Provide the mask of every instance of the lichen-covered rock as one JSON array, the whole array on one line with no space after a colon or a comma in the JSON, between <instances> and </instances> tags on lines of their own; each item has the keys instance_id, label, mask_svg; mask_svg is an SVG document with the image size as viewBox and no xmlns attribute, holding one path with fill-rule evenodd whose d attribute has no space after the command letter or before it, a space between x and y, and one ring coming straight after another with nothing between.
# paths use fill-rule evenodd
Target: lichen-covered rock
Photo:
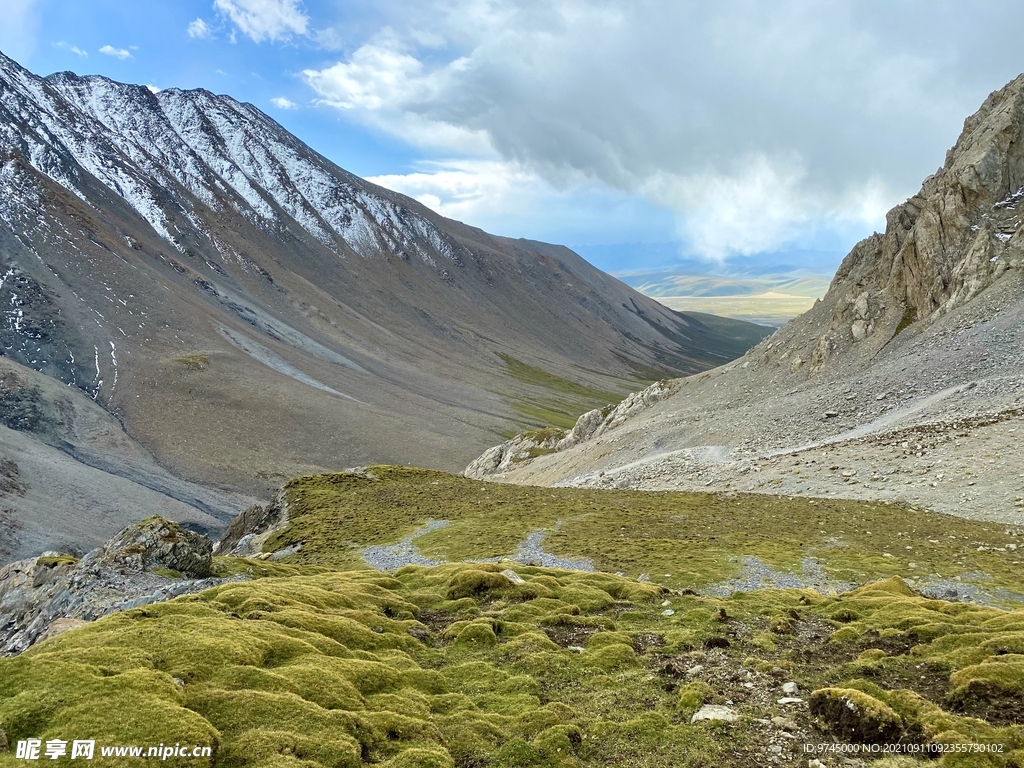
<instances>
[{"instance_id":1,"label":"lichen-covered rock","mask_svg":"<svg viewBox=\"0 0 1024 768\"><path fill-rule=\"evenodd\" d=\"M903 732L903 723L899 715L884 703L858 689L825 688L813 691L809 704L811 714L817 717L824 730L850 743L878 744L899 742Z\"/></svg>"},{"instance_id":2,"label":"lichen-covered rock","mask_svg":"<svg viewBox=\"0 0 1024 768\"><path fill-rule=\"evenodd\" d=\"M187 530L160 517L152 517L123 529L102 547L88 554L81 563L87 568L93 565L138 571L162 568L173 570L184 576L195 578L203 578L210 575L212 563L212 543L207 537Z\"/></svg>"},{"instance_id":3,"label":"lichen-covered rock","mask_svg":"<svg viewBox=\"0 0 1024 768\"><path fill-rule=\"evenodd\" d=\"M221 583L221 579L211 578L212 544L206 537L159 517L153 517L127 527L103 546L90 552L80 560L58 552L45 552L40 556L14 562L0 569L0 655L13 655L23 651L35 643L112 612L164 600Z\"/></svg>"}]
</instances>

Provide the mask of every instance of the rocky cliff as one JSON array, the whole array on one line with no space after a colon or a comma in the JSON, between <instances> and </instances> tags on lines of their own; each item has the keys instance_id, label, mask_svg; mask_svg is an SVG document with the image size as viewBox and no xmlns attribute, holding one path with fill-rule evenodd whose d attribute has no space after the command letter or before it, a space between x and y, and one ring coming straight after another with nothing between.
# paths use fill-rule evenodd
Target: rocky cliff
<instances>
[{"instance_id":1,"label":"rocky cliff","mask_svg":"<svg viewBox=\"0 0 1024 768\"><path fill-rule=\"evenodd\" d=\"M956 145L948 151L944 165L924 182L919 193L887 214L885 233L864 240L847 256L832 282L826 301L832 313L809 358L811 368L820 369L838 352L860 342L873 352L890 340L895 331L915 320L932 320L967 303L1011 268L1019 268L1024 254L1020 206L1024 201L1024 74L988 98L977 113L967 119Z\"/></svg>"}]
</instances>

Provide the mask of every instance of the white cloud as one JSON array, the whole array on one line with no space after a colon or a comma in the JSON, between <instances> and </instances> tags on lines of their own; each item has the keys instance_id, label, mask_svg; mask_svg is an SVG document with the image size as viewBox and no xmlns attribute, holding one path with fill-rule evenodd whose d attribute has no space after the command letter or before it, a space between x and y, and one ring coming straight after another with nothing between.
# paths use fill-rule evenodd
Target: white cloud
<instances>
[{"instance_id":1,"label":"white cloud","mask_svg":"<svg viewBox=\"0 0 1024 768\"><path fill-rule=\"evenodd\" d=\"M457 73L465 60L459 59L442 68L430 71L417 59L404 51L390 30L384 30L375 40L357 49L347 62L341 62L322 70L304 70L303 77L320 97L319 102L351 113L356 118L422 147L441 148L479 155L494 155L487 131L471 129L448 121L434 119L421 113L419 108L447 90L452 73Z\"/></svg>"},{"instance_id":2,"label":"white cloud","mask_svg":"<svg viewBox=\"0 0 1024 768\"><path fill-rule=\"evenodd\" d=\"M257 43L266 40L286 40L294 34L304 35L308 32L309 18L301 9L298 0L215 0L214 6L219 12L228 17L239 30Z\"/></svg>"},{"instance_id":3,"label":"white cloud","mask_svg":"<svg viewBox=\"0 0 1024 768\"><path fill-rule=\"evenodd\" d=\"M151 84L147 84L146 87L151 93L156 94L163 90L156 86Z\"/></svg>"},{"instance_id":4,"label":"white cloud","mask_svg":"<svg viewBox=\"0 0 1024 768\"><path fill-rule=\"evenodd\" d=\"M785 162L758 155L740 162L734 174L714 172L681 175L659 172L645 182L643 191L653 200L682 215L680 222L681 233L697 252L712 258L721 259L732 253L748 255L768 250L780 243L793 239L795 230L806 223L816 211L803 194L801 185L807 174L794 157Z\"/></svg>"},{"instance_id":5,"label":"white cloud","mask_svg":"<svg viewBox=\"0 0 1024 768\"><path fill-rule=\"evenodd\" d=\"M347 110L400 110L414 102L429 98L430 92L438 89L430 83L431 76L424 74L424 65L417 59L392 45L371 43L363 46L356 51L347 63L340 62L322 71L306 70L303 76L323 98L323 103Z\"/></svg>"},{"instance_id":6,"label":"white cloud","mask_svg":"<svg viewBox=\"0 0 1024 768\"><path fill-rule=\"evenodd\" d=\"M87 57L89 52L75 46L62 41L53 44L55 47L67 50L81 57Z\"/></svg>"},{"instance_id":7,"label":"white cloud","mask_svg":"<svg viewBox=\"0 0 1024 768\"><path fill-rule=\"evenodd\" d=\"M212 35L212 30L202 18L198 17L188 24L187 31L188 37L195 39L209 39Z\"/></svg>"},{"instance_id":8,"label":"white cloud","mask_svg":"<svg viewBox=\"0 0 1024 768\"><path fill-rule=\"evenodd\" d=\"M643 200L622 195L601 185L585 183L572 189L558 190L531 170L514 162L483 159L454 159L441 161L422 161L413 172L369 177L370 181L410 196L444 216L468 222L494 233L557 242L623 242L634 238L637 231L644 231L648 237L665 240L673 238L672 221Z\"/></svg>"},{"instance_id":9,"label":"white cloud","mask_svg":"<svg viewBox=\"0 0 1024 768\"><path fill-rule=\"evenodd\" d=\"M4 4L0 26L0 49L7 55L21 61L26 61L35 48L36 35L39 24L38 4L37 0L4 0Z\"/></svg>"},{"instance_id":10,"label":"white cloud","mask_svg":"<svg viewBox=\"0 0 1024 768\"><path fill-rule=\"evenodd\" d=\"M293 110L298 108L298 105L285 97L275 97L271 99L271 103L276 107L283 110Z\"/></svg>"},{"instance_id":11,"label":"white cloud","mask_svg":"<svg viewBox=\"0 0 1024 768\"><path fill-rule=\"evenodd\" d=\"M509 163L558 190L598 183L627 195L639 195L677 214L681 236L709 257L777 248L810 229L825 226L883 227L882 211L914 191L955 139L963 120L991 92L1018 73L1013 30L1024 20L1024 9L1007 0L994 0L970 26L959 23L955 13L940 13L923 0L890 7L875 0L783 0L771 5L742 0L719 3L636 3L625 0L437 0L415 3L381 0L378 30L339 62L302 73L322 103L343 111L349 117L431 152ZM429 182L411 173L400 183L424 185L418 194L451 211L461 198L443 188L443 175ZM485 167L460 171L483 174L475 188L484 189L495 182ZM931 45L936 38L950 42L940 50Z\"/></svg>"},{"instance_id":12,"label":"white cloud","mask_svg":"<svg viewBox=\"0 0 1024 768\"><path fill-rule=\"evenodd\" d=\"M133 58L131 53L129 50L121 48L116 48L108 44L100 48L99 52L105 55L111 56L123 60Z\"/></svg>"},{"instance_id":13,"label":"white cloud","mask_svg":"<svg viewBox=\"0 0 1024 768\"><path fill-rule=\"evenodd\" d=\"M410 196L445 216L461 220L478 220L510 205L521 204L531 198L550 193L545 182L534 174L513 164L486 160L452 160L428 164L425 170L410 173L375 176L367 180Z\"/></svg>"}]
</instances>

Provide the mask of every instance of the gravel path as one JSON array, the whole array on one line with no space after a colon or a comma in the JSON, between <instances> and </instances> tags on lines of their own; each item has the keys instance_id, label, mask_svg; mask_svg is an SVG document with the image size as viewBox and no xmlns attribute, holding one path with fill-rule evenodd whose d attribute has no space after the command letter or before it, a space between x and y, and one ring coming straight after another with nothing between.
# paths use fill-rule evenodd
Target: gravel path
<instances>
[{"instance_id":1,"label":"gravel path","mask_svg":"<svg viewBox=\"0 0 1024 768\"><path fill-rule=\"evenodd\" d=\"M547 535L547 531L534 531L520 544L515 554L510 557L511 560L525 564L538 564L545 567L559 568L571 570L590 571L595 571L592 561L584 558L567 558L556 556L544 551L541 545ZM561 523L556 524L556 530Z\"/></svg>"},{"instance_id":2,"label":"gravel path","mask_svg":"<svg viewBox=\"0 0 1024 768\"><path fill-rule=\"evenodd\" d=\"M419 565L430 566L444 564L445 561L436 561L425 557L419 553L413 542L416 538L449 525L449 521L429 519L425 525L396 544L365 547L360 554L372 568L381 571L392 571L407 565Z\"/></svg>"},{"instance_id":3,"label":"gravel path","mask_svg":"<svg viewBox=\"0 0 1024 768\"><path fill-rule=\"evenodd\" d=\"M1024 594L997 587L985 587L978 584L952 579L930 578L918 580L907 580L911 587L920 593L928 597L955 602L967 602L996 607L1004 607L1009 604L1017 604L1024 603ZM970 573L960 578L970 578L973 582L984 581L989 578L986 574Z\"/></svg>"},{"instance_id":4,"label":"gravel path","mask_svg":"<svg viewBox=\"0 0 1024 768\"><path fill-rule=\"evenodd\" d=\"M422 565L429 566L445 564L445 560L432 560L420 554L414 542L418 537L450 525L449 521L429 519L424 526L396 544L366 547L360 553L372 569L383 571L392 571L407 565ZM495 563L509 560L525 564L571 570L594 571L593 563L587 558L568 558L556 556L544 550L542 544L549 531L538 530L529 533L513 554L509 556L469 560L464 561L478 563L491 562ZM562 525L560 520L556 525L556 530Z\"/></svg>"},{"instance_id":5,"label":"gravel path","mask_svg":"<svg viewBox=\"0 0 1024 768\"><path fill-rule=\"evenodd\" d=\"M754 556L744 556L732 560L742 563L742 570L739 576L704 588L699 592L709 596L726 597L736 592L747 592L766 588L787 589L791 588L798 589L810 588L826 595L834 595L856 588L857 584L850 582L835 581L828 578L821 563L814 557L805 557L801 564L803 572L780 571L767 566Z\"/></svg>"}]
</instances>

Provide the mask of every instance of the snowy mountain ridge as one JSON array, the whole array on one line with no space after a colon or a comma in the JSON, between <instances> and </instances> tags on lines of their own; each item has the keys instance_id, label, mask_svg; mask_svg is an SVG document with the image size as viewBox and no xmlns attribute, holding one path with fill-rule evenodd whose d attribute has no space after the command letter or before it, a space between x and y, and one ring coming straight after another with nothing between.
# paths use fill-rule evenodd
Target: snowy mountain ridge
<instances>
[{"instance_id":1,"label":"snowy mountain ridge","mask_svg":"<svg viewBox=\"0 0 1024 768\"><path fill-rule=\"evenodd\" d=\"M5 152L19 147L36 169L84 200L78 168L88 171L145 218L157 233L181 251L186 234L210 239L198 218L197 205L219 213L226 205L264 229L282 225L278 210L285 212L321 243L342 255L349 249L367 259L387 251L408 252L435 267L437 258L457 260L459 248L423 216L392 199L391 195L340 169L299 142L255 106L200 90L170 89L153 94L146 86L120 84L100 76L80 77L66 71L39 79L0 53L0 72L8 86L0 97L4 129L0 141ZM30 130L14 134L10 124L20 122Z\"/></svg>"}]
</instances>

